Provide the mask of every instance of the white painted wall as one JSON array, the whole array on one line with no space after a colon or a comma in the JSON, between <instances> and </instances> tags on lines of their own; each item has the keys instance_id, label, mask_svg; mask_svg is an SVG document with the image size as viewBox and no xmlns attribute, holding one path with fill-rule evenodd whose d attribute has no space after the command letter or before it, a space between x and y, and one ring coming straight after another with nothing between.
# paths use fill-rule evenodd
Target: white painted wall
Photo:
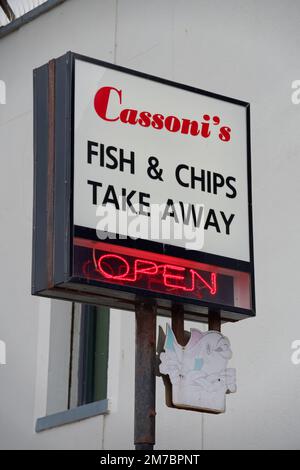
<instances>
[{"instance_id":1,"label":"white painted wall","mask_svg":"<svg viewBox=\"0 0 300 470\"><path fill-rule=\"evenodd\" d=\"M7 88L6 105L0 105L0 281L0 339L7 343L7 366L0 365L0 448L128 448L132 446L133 418L134 316L125 312L112 311L109 381L111 414L105 418L98 417L38 434L34 432L35 419L44 415L49 404L51 385L49 346L54 339L50 332L55 312L68 306L30 296L31 270L32 181L32 69L70 50L191 85L251 102L257 318L224 326L224 333L229 336L235 356L232 365L238 369L238 393L227 398L227 413L220 417L167 409L164 405L162 384L158 380L157 421L157 448L213 448L299 448L300 420L300 366L293 365L290 359L292 341L300 338L299 241L300 163L300 107L291 103L291 82L299 78L300 6L299 1L259 0L244 2L236 0L192 0L188 1L104 0L68 1L8 36L0 40L0 80L4 80Z\"/></svg>"}]
</instances>

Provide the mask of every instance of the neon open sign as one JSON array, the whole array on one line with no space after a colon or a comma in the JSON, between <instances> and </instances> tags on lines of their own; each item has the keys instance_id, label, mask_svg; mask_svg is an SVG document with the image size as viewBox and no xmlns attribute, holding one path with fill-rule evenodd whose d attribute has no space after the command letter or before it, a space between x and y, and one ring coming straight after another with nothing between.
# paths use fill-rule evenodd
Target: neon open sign
<instances>
[{"instance_id":1,"label":"neon open sign","mask_svg":"<svg viewBox=\"0 0 300 470\"><path fill-rule=\"evenodd\" d=\"M107 305L120 309L134 310L137 296L150 296L156 299L159 311L169 314L174 303L182 302L186 313L193 319L206 316L209 308L218 309L223 320L238 320L255 314L254 277L252 233L249 116L249 104L74 54L69 53L34 71L35 171L33 250L33 294ZM132 224L117 224L115 228L99 228L99 209L117 214L116 220L122 221L123 215L137 217ZM149 229L138 232L137 227L146 224ZM163 236L165 228L170 228L172 236Z\"/></svg>"},{"instance_id":2,"label":"neon open sign","mask_svg":"<svg viewBox=\"0 0 300 470\"><path fill-rule=\"evenodd\" d=\"M174 299L179 298L191 302L213 302L217 304L247 309L250 303L250 292L246 292L244 288L248 281L248 275L231 270L165 255L151 253L131 248L88 240L78 237L74 237L74 274L89 284L103 285L131 289L137 293L151 292L154 296L158 294Z\"/></svg>"},{"instance_id":3,"label":"neon open sign","mask_svg":"<svg viewBox=\"0 0 300 470\"><path fill-rule=\"evenodd\" d=\"M83 263L80 274L87 278L123 285L131 285L138 287L146 288L152 291L157 291L168 292L177 295L191 294L196 298L202 299L206 294L215 295L217 291L217 273L206 271L201 267L197 269L190 267L185 267L178 264L171 264L167 256L161 256L159 260L155 261L132 255L130 250L126 250L127 253L118 254L118 247L114 247L114 252L107 252L107 246L103 243L99 242L90 254L90 258ZM80 244L80 239L76 242ZM85 245L84 240L81 245ZM180 263L179 259L176 263Z\"/></svg>"},{"instance_id":4,"label":"neon open sign","mask_svg":"<svg viewBox=\"0 0 300 470\"><path fill-rule=\"evenodd\" d=\"M188 269L183 267L164 263L157 263L136 257L132 262L126 257L114 254L104 254L94 261L94 265L101 276L111 281L118 281L126 283L132 282L136 285L140 277L144 276L148 278L155 279L166 289L178 290L178 291L199 293L199 298L202 298L200 285L203 289L207 289L211 295L216 294L217 290L216 278L217 274L213 272L209 274L210 279L206 281L203 272L190 268Z\"/></svg>"}]
</instances>

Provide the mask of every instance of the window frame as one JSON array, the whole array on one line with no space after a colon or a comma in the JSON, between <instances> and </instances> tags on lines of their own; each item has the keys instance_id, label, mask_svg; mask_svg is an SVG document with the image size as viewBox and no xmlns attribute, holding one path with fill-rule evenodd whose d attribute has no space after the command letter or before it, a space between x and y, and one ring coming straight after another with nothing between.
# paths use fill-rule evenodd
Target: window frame
<instances>
[{"instance_id":1,"label":"window frame","mask_svg":"<svg viewBox=\"0 0 300 470\"><path fill-rule=\"evenodd\" d=\"M48 0L40 5L34 8L23 15L17 18L13 19L7 24L1 27L0 28L0 39L17 30L26 24L32 21L42 14L47 12L53 8L65 2L65 0Z\"/></svg>"},{"instance_id":2,"label":"window frame","mask_svg":"<svg viewBox=\"0 0 300 470\"><path fill-rule=\"evenodd\" d=\"M108 387L108 367L110 324L110 308L96 305L72 303L71 315L69 369L69 376L66 382L67 390L66 389L68 403L66 408L61 411L46 413L45 417L37 417L35 429L37 433L63 425L77 422L92 417L100 415L105 415L109 413L109 401L107 397ZM78 325L80 325L79 340L79 344L75 346L74 343L75 327L75 308L78 308ZM98 389L95 394L95 382L99 377L100 372L100 380L98 380ZM71 406L71 397L72 389L74 394L74 400ZM73 372L77 375L78 380L73 383L74 377ZM98 367L98 376L95 375L95 367ZM72 370L75 365L74 359L77 364L77 370ZM78 352L74 355L74 346Z\"/></svg>"},{"instance_id":3,"label":"window frame","mask_svg":"<svg viewBox=\"0 0 300 470\"><path fill-rule=\"evenodd\" d=\"M79 355L78 382L78 393L77 406L85 405L97 401L107 399L108 368L109 338L109 308L105 307L87 304L82 304L81 311L81 325ZM96 381L98 377L98 385Z\"/></svg>"}]
</instances>

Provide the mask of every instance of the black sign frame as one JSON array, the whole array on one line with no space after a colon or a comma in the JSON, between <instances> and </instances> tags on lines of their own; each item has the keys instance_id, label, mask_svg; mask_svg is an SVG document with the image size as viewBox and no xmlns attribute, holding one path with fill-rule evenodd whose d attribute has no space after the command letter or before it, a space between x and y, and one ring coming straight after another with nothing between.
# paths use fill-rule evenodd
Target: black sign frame
<instances>
[{"instance_id":1,"label":"black sign frame","mask_svg":"<svg viewBox=\"0 0 300 470\"><path fill-rule=\"evenodd\" d=\"M136 296L147 297L155 297L155 293L138 288L113 285L108 289L107 284L76 277L72 274L73 240L74 235L98 241L95 231L81 227L76 227L73 233L73 182L74 116L75 60L77 59L120 71L163 84L222 100L245 107L247 127L247 155L250 262L243 261L144 240L122 240L122 245L148 251L196 261L249 273L251 281L251 309L247 309L190 299L183 299L167 294L159 294L156 299L159 313L169 315L173 303L183 302L187 318L203 321L207 321L208 309L220 311L222 320L235 321L255 315L254 263L251 176L250 113L249 103L202 90L77 54L70 52L52 61L34 71L34 193L32 283L32 294L81 302L101 304L120 309L134 310L136 300ZM107 243L121 245L117 240L107 239Z\"/></svg>"}]
</instances>

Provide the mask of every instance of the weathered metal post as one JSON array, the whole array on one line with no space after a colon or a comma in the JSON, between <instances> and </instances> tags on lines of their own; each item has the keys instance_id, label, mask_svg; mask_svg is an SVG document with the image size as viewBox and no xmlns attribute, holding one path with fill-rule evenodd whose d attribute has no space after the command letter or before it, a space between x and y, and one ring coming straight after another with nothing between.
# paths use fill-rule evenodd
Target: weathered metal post
<instances>
[{"instance_id":1,"label":"weathered metal post","mask_svg":"<svg viewBox=\"0 0 300 470\"><path fill-rule=\"evenodd\" d=\"M152 450L155 443L155 422L156 376L155 372L156 366L156 322L157 310L155 300L143 298L136 301L136 340L135 363L135 413L134 434L135 450Z\"/></svg>"},{"instance_id":2,"label":"weathered metal post","mask_svg":"<svg viewBox=\"0 0 300 470\"><path fill-rule=\"evenodd\" d=\"M185 342L184 323L184 306L181 304L173 304L172 307L171 315L172 323L172 329L174 333L178 343L182 346L185 346Z\"/></svg>"},{"instance_id":3,"label":"weathered metal post","mask_svg":"<svg viewBox=\"0 0 300 470\"><path fill-rule=\"evenodd\" d=\"M220 312L209 309L208 316L208 322L209 330L212 330L221 332L221 319Z\"/></svg>"}]
</instances>

